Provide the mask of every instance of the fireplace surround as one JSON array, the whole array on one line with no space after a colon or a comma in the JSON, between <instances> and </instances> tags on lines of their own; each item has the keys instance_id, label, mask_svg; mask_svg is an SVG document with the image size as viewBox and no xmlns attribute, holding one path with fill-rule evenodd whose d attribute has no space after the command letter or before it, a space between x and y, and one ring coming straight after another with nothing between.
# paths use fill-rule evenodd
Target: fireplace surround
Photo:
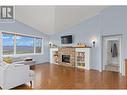
<instances>
[{"instance_id":1,"label":"fireplace surround","mask_svg":"<svg viewBox=\"0 0 127 95\"><path fill-rule=\"evenodd\" d=\"M71 47L62 47L58 49L58 60L59 58L58 63L65 66L67 66L74 67L75 63L75 48Z\"/></svg>"},{"instance_id":2,"label":"fireplace surround","mask_svg":"<svg viewBox=\"0 0 127 95\"><path fill-rule=\"evenodd\" d=\"M91 53L90 52L90 48L88 47L89 48L77 47L61 47L57 48L51 48L50 51L50 63L51 63L63 66L74 67L78 68L85 69L89 70L90 68L90 64L91 62L90 57Z\"/></svg>"}]
</instances>

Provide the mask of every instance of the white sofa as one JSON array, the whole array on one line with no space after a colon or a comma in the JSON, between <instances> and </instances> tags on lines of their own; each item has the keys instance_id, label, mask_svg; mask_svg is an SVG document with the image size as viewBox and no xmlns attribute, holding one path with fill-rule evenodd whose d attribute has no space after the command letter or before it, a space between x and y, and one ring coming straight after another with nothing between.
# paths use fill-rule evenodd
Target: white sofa
<instances>
[{"instance_id":1,"label":"white sofa","mask_svg":"<svg viewBox=\"0 0 127 95\"><path fill-rule=\"evenodd\" d=\"M7 64L5 65L0 65L0 87L3 89L10 89L23 84L30 82L33 80L34 80L34 72L29 69L29 65L17 64Z\"/></svg>"}]
</instances>

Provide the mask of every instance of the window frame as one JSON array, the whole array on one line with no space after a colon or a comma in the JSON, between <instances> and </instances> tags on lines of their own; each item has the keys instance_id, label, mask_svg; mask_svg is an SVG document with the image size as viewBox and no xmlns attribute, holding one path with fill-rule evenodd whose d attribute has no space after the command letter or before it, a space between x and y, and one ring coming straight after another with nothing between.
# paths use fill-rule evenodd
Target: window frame
<instances>
[{"instance_id":1,"label":"window frame","mask_svg":"<svg viewBox=\"0 0 127 95\"><path fill-rule=\"evenodd\" d=\"M43 55L44 48L42 47L44 47L43 42L44 38L42 37L36 36L25 34L18 33L5 31L1 30L0 31L1 31L0 34L0 43L1 41L0 47L0 51L1 49L0 55L4 56L2 57L11 56L21 56L34 55ZM33 53L28 53L20 54L16 54L16 40L17 34L19 36L32 37L34 39L33 43L34 51ZM2 39L3 33L12 34L14 35L14 53L12 54L4 55L3 52L3 39L2 41L3 37ZM36 44L35 46L36 43L35 42L35 38L39 38L42 39L41 53L36 53L36 49L35 51L36 48Z\"/></svg>"},{"instance_id":2,"label":"window frame","mask_svg":"<svg viewBox=\"0 0 127 95\"><path fill-rule=\"evenodd\" d=\"M36 54L40 54L40 53L36 53L36 41L37 37L35 37L34 40L34 53ZM41 53L44 53L43 52L43 38L39 38L37 39L41 39L41 44L42 42L41 47Z\"/></svg>"}]
</instances>

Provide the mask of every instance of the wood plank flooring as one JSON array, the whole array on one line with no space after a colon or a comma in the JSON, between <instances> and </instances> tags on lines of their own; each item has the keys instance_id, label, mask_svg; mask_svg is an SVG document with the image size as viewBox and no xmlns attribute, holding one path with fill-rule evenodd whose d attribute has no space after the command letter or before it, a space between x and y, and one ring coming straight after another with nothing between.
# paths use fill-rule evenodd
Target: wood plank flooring
<instances>
[{"instance_id":1,"label":"wood plank flooring","mask_svg":"<svg viewBox=\"0 0 127 95\"><path fill-rule=\"evenodd\" d=\"M53 64L45 63L46 64L36 65L35 70L34 70L36 74L35 77L34 83L34 87L33 89L121 89L126 89L127 88L125 84L125 77L121 76L119 73L107 71L100 72L95 70L86 70L74 68L61 66ZM13 89L31 89L33 88L26 85L24 85L20 86Z\"/></svg>"}]
</instances>

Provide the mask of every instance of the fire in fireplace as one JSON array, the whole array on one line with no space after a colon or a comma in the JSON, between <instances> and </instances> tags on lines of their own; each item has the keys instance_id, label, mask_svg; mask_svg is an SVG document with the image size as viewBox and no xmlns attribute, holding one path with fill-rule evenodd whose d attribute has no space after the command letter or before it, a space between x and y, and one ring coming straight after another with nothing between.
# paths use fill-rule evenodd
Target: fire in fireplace
<instances>
[{"instance_id":1,"label":"fire in fireplace","mask_svg":"<svg viewBox=\"0 0 127 95\"><path fill-rule=\"evenodd\" d=\"M70 63L70 55L62 55L62 62Z\"/></svg>"}]
</instances>

